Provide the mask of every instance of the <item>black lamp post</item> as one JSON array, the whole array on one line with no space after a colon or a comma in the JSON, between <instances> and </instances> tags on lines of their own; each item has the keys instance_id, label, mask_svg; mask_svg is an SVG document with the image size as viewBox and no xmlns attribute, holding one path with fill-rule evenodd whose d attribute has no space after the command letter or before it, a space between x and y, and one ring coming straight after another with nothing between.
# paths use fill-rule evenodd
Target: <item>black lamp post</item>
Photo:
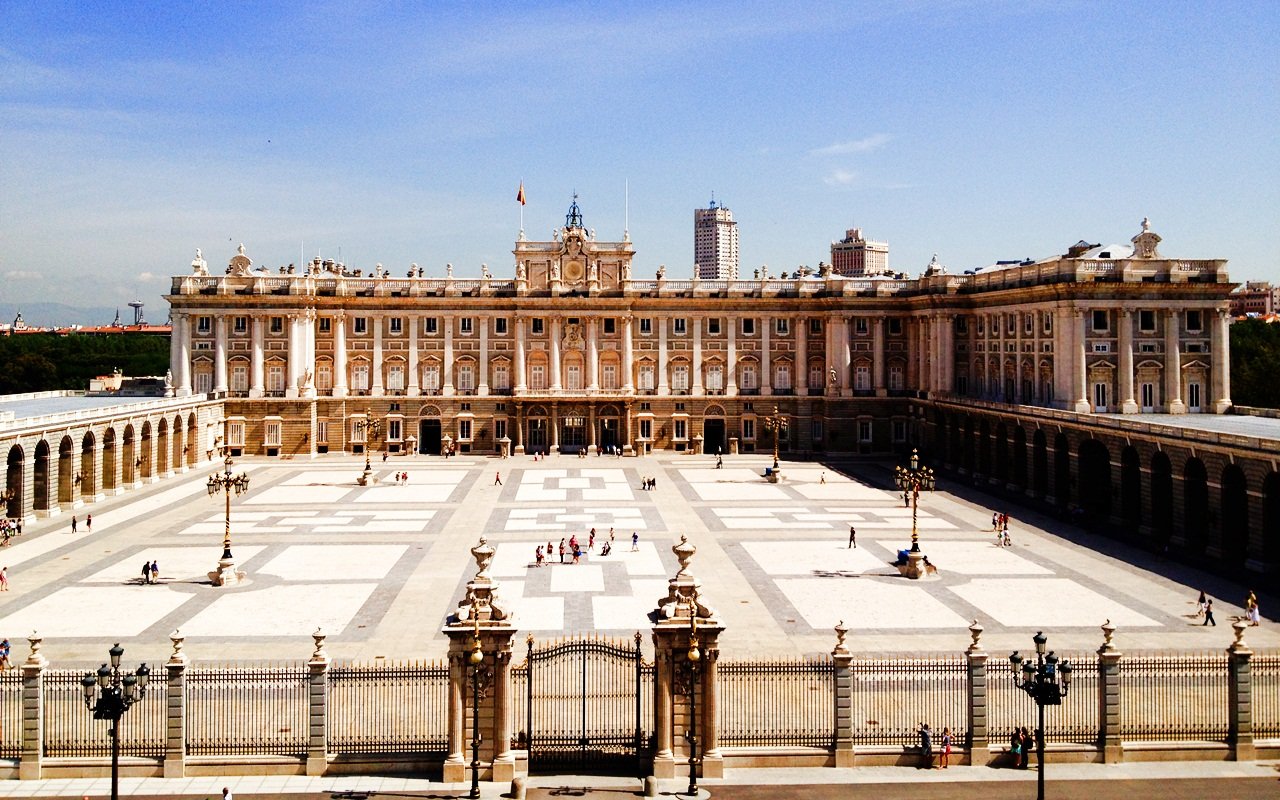
<instances>
[{"instance_id":1,"label":"black lamp post","mask_svg":"<svg viewBox=\"0 0 1280 800\"><path fill-rule=\"evenodd\" d=\"M481 764L479 754L480 745L482 740L479 727L480 719L479 703L480 699L480 680L484 659L484 655L481 645L477 618L475 632L473 638L473 647L468 658L471 670L472 692L473 725L472 748L472 777L470 793L471 798L480 798L479 776Z\"/></svg>"},{"instance_id":2,"label":"black lamp post","mask_svg":"<svg viewBox=\"0 0 1280 800\"><path fill-rule=\"evenodd\" d=\"M112 740L111 783L111 800L118 800L118 788L120 721L125 711L144 697L148 683L150 671L144 662L134 673L123 673L119 667L124 650L118 643L109 649L110 665L104 664L95 673L87 673L81 681L86 709L92 710L94 719L111 721L109 732Z\"/></svg>"},{"instance_id":3,"label":"black lamp post","mask_svg":"<svg viewBox=\"0 0 1280 800\"><path fill-rule=\"evenodd\" d=\"M233 476L231 469L234 463L229 453L225 456L223 473L214 473L209 476L207 483L207 492L211 498L222 492L225 496L225 508L223 552L219 561L218 578L214 581L215 585L222 585L228 578L234 583L234 560L231 552L230 521L231 496L233 492L238 496L248 490L250 479L246 472Z\"/></svg>"},{"instance_id":4,"label":"black lamp post","mask_svg":"<svg viewBox=\"0 0 1280 800\"><path fill-rule=\"evenodd\" d=\"M764 418L763 423L764 427L773 434L774 445L773 452L773 467L776 471L779 465L779 441L780 435L787 432L788 426L787 416L781 414L775 404L772 414Z\"/></svg>"},{"instance_id":5,"label":"black lamp post","mask_svg":"<svg viewBox=\"0 0 1280 800\"><path fill-rule=\"evenodd\" d=\"M895 466L895 481L898 488L911 495L912 519L911 552L919 552L917 519L919 494L921 490L933 491L935 484L934 472L929 468L920 466L919 461L918 450L913 449L909 467Z\"/></svg>"},{"instance_id":6,"label":"black lamp post","mask_svg":"<svg viewBox=\"0 0 1280 800\"><path fill-rule=\"evenodd\" d=\"M1044 800L1045 760L1045 707L1049 705L1061 705L1061 698L1068 694L1072 676L1072 668L1068 660L1060 660L1051 650L1046 654L1047 639L1042 632L1038 632L1033 638L1036 651L1036 662L1024 658L1016 651L1009 656L1015 685L1031 696L1038 708L1037 750L1038 772L1037 800Z\"/></svg>"},{"instance_id":7,"label":"black lamp post","mask_svg":"<svg viewBox=\"0 0 1280 800\"><path fill-rule=\"evenodd\" d=\"M687 652L688 684L690 707L690 722L686 734L689 750L688 762L689 770L689 785L686 794L696 797L698 790L697 781L698 749L697 722L697 696L701 653L698 644L696 624L697 618L697 603L695 594L691 607L690 623L691 622L689 647Z\"/></svg>"},{"instance_id":8,"label":"black lamp post","mask_svg":"<svg viewBox=\"0 0 1280 800\"><path fill-rule=\"evenodd\" d=\"M354 422L354 429L363 433L365 440L365 453L366 457L363 475L359 480L360 485L367 485L372 482L371 453L372 447L381 428L381 421L374 419L366 418Z\"/></svg>"}]
</instances>

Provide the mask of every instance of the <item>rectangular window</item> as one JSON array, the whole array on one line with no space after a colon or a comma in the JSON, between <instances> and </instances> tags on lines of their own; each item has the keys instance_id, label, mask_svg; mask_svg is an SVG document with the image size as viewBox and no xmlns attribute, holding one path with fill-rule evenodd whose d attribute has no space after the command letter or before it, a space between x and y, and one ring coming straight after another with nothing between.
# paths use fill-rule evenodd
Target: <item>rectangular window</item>
<instances>
[{"instance_id":1,"label":"rectangular window","mask_svg":"<svg viewBox=\"0 0 1280 800\"><path fill-rule=\"evenodd\" d=\"M197 318L197 333L206 334L210 333L212 326L212 321L210 316L201 316Z\"/></svg>"},{"instance_id":2,"label":"rectangular window","mask_svg":"<svg viewBox=\"0 0 1280 800\"><path fill-rule=\"evenodd\" d=\"M1109 385L1104 382L1098 382L1093 385L1093 389L1094 411L1098 413L1105 413L1108 409L1108 393Z\"/></svg>"},{"instance_id":3,"label":"rectangular window","mask_svg":"<svg viewBox=\"0 0 1280 800\"><path fill-rule=\"evenodd\" d=\"M581 365L575 363L566 365L565 370L565 375L566 389L577 391L582 389L582 369Z\"/></svg>"},{"instance_id":4,"label":"rectangular window","mask_svg":"<svg viewBox=\"0 0 1280 800\"><path fill-rule=\"evenodd\" d=\"M809 318L809 334L818 335L822 333L822 320L819 318Z\"/></svg>"},{"instance_id":5,"label":"rectangular window","mask_svg":"<svg viewBox=\"0 0 1280 800\"><path fill-rule=\"evenodd\" d=\"M318 320L318 332L324 334L329 334L332 330L332 319L328 317L320 317Z\"/></svg>"},{"instance_id":6,"label":"rectangular window","mask_svg":"<svg viewBox=\"0 0 1280 800\"><path fill-rule=\"evenodd\" d=\"M869 330L868 322L866 318L860 317L855 319L855 334L860 335L867 335Z\"/></svg>"},{"instance_id":7,"label":"rectangular window","mask_svg":"<svg viewBox=\"0 0 1280 800\"><path fill-rule=\"evenodd\" d=\"M547 388L546 379L546 369L544 365L540 364L530 365L529 372L529 389L542 390Z\"/></svg>"},{"instance_id":8,"label":"rectangular window","mask_svg":"<svg viewBox=\"0 0 1280 800\"><path fill-rule=\"evenodd\" d=\"M458 429L459 439L463 441L470 441L473 437L473 420L468 418L460 418L458 421Z\"/></svg>"},{"instance_id":9,"label":"rectangular window","mask_svg":"<svg viewBox=\"0 0 1280 800\"><path fill-rule=\"evenodd\" d=\"M264 426L264 445L270 447L279 447L281 444L281 430L282 424L278 421L267 421Z\"/></svg>"},{"instance_id":10,"label":"rectangular window","mask_svg":"<svg viewBox=\"0 0 1280 800\"><path fill-rule=\"evenodd\" d=\"M356 391L368 391L370 387L370 369L368 364L361 362L353 365L351 369L352 377L352 389Z\"/></svg>"},{"instance_id":11,"label":"rectangular window","mask_svg":"<svg viewBox=\"0 0 1280 800\"><path fill-rule=\"evenodd\" d=\"M1043 321L1042 332L1047 335L1053 334L1053 314L1050 312L1042 312Z\"/></svg>"},{"instance_id":12,"label":"rectangular window","mask_svg":"<svg viewBox=\"0 0 1280 800\"><path fill-rule=\"evenodd\" d=\"M279 334L284 332L284 322L283 317L278 316L270 317L269 329L271 334Z\"/></svg>"},{"instance_id":13,"label":"rectangular window","mask_svg":"<svg viewBox=\"0 0 1280 800\"><path fill-rule=\"evenodd\" d=\"M784 336L789 334L789 319L779 317L775 319L775 332L777 335Z\"/></svg>"},{"instance_id":14,"label":"rectangular window","mask_svg":"<svg viewBox=\"0 0 1280 800\"><path fill-rule=\"evenodd\" d=\"M823 440L823 420L815 419L811 421L811 440L816 444L820 444Z\"/></svg>"},{"instance_id":15,"label":"rectangular window","mask_svg":"<svg viewBox=\"0 0 1280 800\"><path fill-rule=\"evenodd\" d=\"M755 318L742 318L742 334L749 336L755 334Z\"/></svg>"},{"instance_id":16,"label":"rectangular window","mask_svg":"<svg viewBox=\"0 0 1280 800\"><path fill-rule=\"evenodd\" d=\"M332 364L327 361L317 362L315 380L315 385L318 390L328 391L332 389L333 385L333 375Z\"/></svg>"},{"instance_id":17,"label":"rectangular window","mask_svg":"<svg viewBox=\"0 0 1280 800\"><path fill-rule=\"evenodd\" d=\"M673 419L673 438L679 440L685 440L689 437L687 435L688 421L682 418Z\"/></svg>"},{"instance_id":18,"label":"rectangular window","mask_svg":"<svg viewBox=\"0 0 1280 800\"><path fill-rule=\"evenodd\" d=\"M1144 333L1154 333L1156 330L1156 316L1154 310L1141 310L1139 313L1139 330Z\"/></svg>"},{"instance_id":19,"label":"rectangular window","mask_svg":"<svg viewBox=\"0 0 1280 800\"><path fill-rule=\"evenodd\" d=\"M506 335L508 332L508 319L499 317L494 319L494 331L495 335Z\"/></svg>"},{"instance_id":20,"label":"rectangular window","mask_svg":"<svg viewBox=\"0 0 1280 800\"><path fill-rule=\"evenodd\" d=\"M641 335L650 335L652 332L652 318L639 318L639 331Z\"/></svg>"},{"instance_id":21,"label":"rectangular window","mask_svg":"<svg viewBox=\"0 0 1280 800\"><path fill-rule=\"evenodd\" d=\"M1013 313L1005 314L1006 330L1006 334L1010 336L1014 335L1016 332L1016 325L1017 315Z\"/></svg>"},{"instance_id":22,"label":"rectangular window","mask_svg":"<svg viewBox=\"0 0 1280 800\"><path fill-rule=\"evenodd\" d=\"M1092 313L1092 329L1096 332L1104 332L1109 330L1108 317L1108 312L1105 310L1094 310Z\"/></svg>"},{"instance_id":23,"label":"rectangular window","mask_svg":"<svg viewBox=\"0 0 1280 800\"><path fill-rule=\"evenodd\" d=\"M473 365L469 363L458 364L456 381L458 389L464 391L472 391L476 388L475 381L475 369Z\"/></svg>"},{"instance_id":24,"label":"rectangular window","mask_svg":"<svg viewBox=\"0 0 1280 800\"><path fill-rule=\"evenodd\" d=\"M686 335L687 331L687 320L684 318L675 318L673 321L673 331L675 335Z\"/></svg>"},{"instance_id":25,"label":"rectangular window","mask_svg":"<svg viewBox=\"0 0 1280 800\"><path fill-rule=\"evenodd\" d=\"M492 383L494 388L498 390L506 390L510 388L509 370L505 363L495 363L493 367Z\"/></svg>"},{"instance_id":26,"label":"rectangular window","mask_svg":"<svg viewBox=\"0 0 1280 800\"><path fill-rule=\"evenodd\" d=\"M350 440L353 443L359 444L367 442L367 429L365 426L365 418L353 418L352 423L352 428Z\"/></svg>"},{"instance_id":27,"label":"rectangular window","mask_svg":"<svg viewBox=\"0 0 1280 800\"><path fill-rule=\"evenodd\" d=\"M543 335L545 332L545 320L542 318L533 318L531 321L531 335Z\"/></svg>"},{"instance_id":28,"label":"rectangular window","mask_svg":"<svg viewBox=\"0 0 1280 800\"><path fill-rule=\"evenodd\" d=\"M1141 406L1143 411L1148 413L1153 412L1156 404L1155 401L1156 396L1154 383L1146 382L1140 385L1140 390Z\"/></svg>"},{"instance_id":29,"label":"rectangular window","mask_svg":"<svg viewBox=\"0 0 1280 800\"><path fill-rule=\"evenodd\" d=\"M1201 384L1195 380L1187 383L1187 405L1188 411L1195 412L1201 411Z\"/></svg>"},{"instance_id":30,"label":"rectangular window","mask_svg":"<svg viewBox=\"0 0 1280 800\"><path fill-rule=\"evenodd\" d=\"M199 371L195 373L195 386L194 391L198 394L204 394L209 393L212 389L212 374L206 371Z\"/></svg>"},{"instance_id":31,"label":"rectangular window","mask_svg":"<svg viewBox=\"0 0 1280 800\"><path fill-rule=\"evenodd\" d=\"M898 419L892 420L892 434L894 443L901 443L907 441L907 424L906 420Z\"/></svg>"},{"instance_id":32,"label":"rectangular window","mask_svg":"<svg viewBox=\"0 0 1280 800\"><path fill-rule=\"evenodd\" d=\"M328 444L329 422L326 420L318 420L316 424L316 436L318 444Z\"/></svg>"},{"instance_id":33,"label":"rectangular window","mask_svg":"<svg viewBox=\"0 0 1280 800\"><path fill-rule=\"evenodd\" d=\"M227 445L230 447L243 447L245 439L244 433L245 429L244 423L239 421L227 422Z\"/></svg>"},{"instance_id":34,"label":"rectangular window","mask_svg":"<svg viewBox=\"0 0 1280 800\"><path fill-rule=\"evenodd\" d=\"M365 317L355 317L353 323L353 333L357 335L363 335L368 333L368 319Z\"/></svg>"},{"instance_id":35,"label":"rectangular window","mask_svg":"<svg viewBox=\"0 0 1280 800\"><path fill-rule=\"evenodd\" d=\"M389 319L389 330L392 335L399 335L403 333L403 318L397 317L393 317Z\"/></svg>"},{"instance_id":36,"label":"rectangular window","mask_svg":"<svg viewBox=\"0 0 1280 800\"><path fill-rule=\"evenodd\" d=\"M401 441L403 438L403 421L400 419L387 419L387 425L386 430L387 432L386 439L390 441Z\"/></svg>"},{"instance_id":37,"label":"rectangular window","mask_svg":"<svg viewBox=\"0 0 1280 800\"><path fill-rule=\"evenodd\" d=\"M639 383L638 390L651 391L655 388L655 370L653 366L649 364L644 364L639 367L638 374Z\"/></svg>"},{"instance_id":38,"label":"rectangular window","mask_svg":"<svg viewBox=\"0 0 1280 800\"><path fill-rule=\"evenodd\" d=\"M1193 331L1197 332L1202 330L1202 312L1199 310L1188 310L1186 313L1186 328L1189 332Z\"/></svg>"},{"instance_id":39,"label":"rectangular window","mask_svg":"<svg viewBox=\"0 0 1280 800\"><path fill-rule=\"evenodd\" d=\"M755 440L755 418L744 418L742 421L742 438L745 440Z\"/></svg>"},{"instance_id":40,"label":"rectangular window","mask_svg":"<svg viewBox=\"0 0 1280 800\"><path fill-rule=\"evenodd\" d=\"M899 318L889 318L888 323L888 330L891 335L900 335L902 332L902 320Z\"/></svg>"},{"instance_id":41,"label":"rectangular window","mask_svg":"<svg viewBox=\"0 0 1280 800\"><path fill-rule=\"evenodd\" d=\"M439 324L438 318L432 317L424 318L424 333L428 336L433 336L438 334Z\"/></svg>"},{"instance_id":42,"label":"rectangular window","mask_svg":"<svg viewBox=\"0 0 1280 800\"><path fill-rule=\"evenodd\" d=\"M639 426L640 438L647 440L652 439L652 420L648 418L639 419Z\"/></svg>"},{"instance_id":43,"label":"rectangular window","mask_svg":"<svg viewBox=\"0 0 1280 800\"><path fill-rule=\"evenodd\" d=\"M608 363L603 365L601 370L602 388L607 391L615 391L619 389L617 364L612 363Z\"/></svg>"},{"instance_id":44,"label":"rectangular window","mask_svg":"<svg viewBox=\"0 0 1280 800\"><path fill-rule=\"evenodd\" d=\"M405 367L401 364L394 364L387 367L387 384L386 388L390 391L397 392L405 390Z\"/></svg>"},{"instance_id":45,"label":"rectangular window","mask_svg":"<svg viewBox=\"0 0 1280 800\"><path fill-rule=\"evenodd\" d=\"M812 391L820 391L823 389L825 377L823 367L817 364L810 364L808 375L808 389Z\"/></svg>"},{"instance_id":46,"label":"rectangular window","mask_svg":"<svg viewBox=\"0 0 1280 800\"><path fill-rule=\"evenodd\" d=\"M895 391L902 391L905 387L905 379L903 366L899 364L890 364L888 372L888 389Z\"/></svg>"},{"instance_id":47,"label":"rectangular window","mask_svg":"<svg viewBox=\"0 0 1280 800\"><path fill-rule=\"evenodd\" d=\"M718 393L722 392L724 387L723 378L723 367L718 364L707 366L706 375L706 388L708 392L714 393Z\"/></svg>"},{"instance_id":48,"label":"rectangular window","mask_svg":"<svg viewBox=\"0 0 1280 800\"><path fill-rule=\"evenodd\" d=\"M440 369L438 365L430 365L425 368L423 375L423 390L429 394L436 394L440 389Z\"/></svg>"},{"instance_id":49,"label":"rectangular window","mask_svg":"<svg viewBox=\"0 0 1280 800\"><path fill-rule=\"evenodd\" d=\"M740 386L743 390L753 390L758 388L756 373L756 367L751 364L743 364L741 368L741 378L739 382Z\"/></svg>"},{"instance_id":50,"label":"rectangular window","mask_svg":"<svg viewBox=\"0 0 1280 800\"><path fill-rule=\"evenodd\" d=\"M603 321L603 333L607 335L612 335L616 333L616 319L612 318L605 318Z\"/></svg>"},{"instance_id":51,"label":"rectangular window","mask_svg":"<svg viewBox=\"0 0 1280 800\"><path fill-rule=\"evenodd\" d=\"M236 316L234 319L234 332L238 334L244 334L248 328L248 318L244 316Z\"/></svg>"},{"instance_id":52,"label":"rectangular window","mask_svg":"<svg viewBox=\"0 0 1280 800\"><path fill-rule=\"evenodd\" d=\"M230 390L238 392L244 392L248 390L248 365L241 362L233 362L231 369L231 383Z\"/></svg>"},{"instance_id":53,"label":"rectangular window","mask_svg":"<svg viewBox=\"0 0 1280 800\"><path fill-rule=\"evenodd\" d=\"M872 442L872 423L868 420L858 420L858 439L860 443L869 444Z\"/></svg>"},{"instance_id":54,"label":"rectangular window","mask_svg":"<svg viewBox=\"0 0 1280 800\"><path fill-rule=\"evenodd\" d=\"M721 320L718 318L709 318L707 321L707 331L708 335L719 335L721 332Z\"/></svg>"},{"instance_id":55,"label":"rectangular window","mask_svg":"<svg viewBox=\"0 0 1280 800\"><path fill-rule=\"evenodd\" d=\"M1024 333L1029 335L1034 333L1034 313L1028 313L1024 315Z\"/></svg>"},{"instance_id":56,"label":"rectangular window","mask_svg":"<svg viewBox=\"0 0 1280 800\"><path fill-rule=\"evenodd\" d=\"M790 366L786 364L777 364L775 368L774 387L783 390L789 390L791 387L791 373Z\"/></svg>"},{"instance_id":57,"label":"rectangular window","mask_svg":"<svg viewBox=\"0 0 1280 800\"><path fill-rule=\"evenodd\" d=\"M968 318L964 316L960 316L956 318L955 328L957 333L962 334L967 334L968 330Z\"/></svg>"},{"instance_id":58,"label":"rectangular window","mask_svg":"<svg viewBox=\"0 0 1280 800\"><path fill-rule=\"evenodd\" d=\"M676 391L687 391L689 388L689 369L688 365L681 364L673 367L671 376L672 382L672 389Z\"/></svg>"},{"instance_id":59,"label":"rectangular window","mask_svg":"<svg viewBox=\"0 0 1280 800\"><path fill-rule=\"evenodd\" d=\"M285 369L284 365L273 363L267 367L267 390L276 393L284 392L286 389L286 382Z\"/></svg>"},{"instance_id":60,"label":"rectangular window","mask_svg":"<svg viewBox=\"0 0 1280 800\"><path fill-rule=\"evenodd\" d=\"M503 439L507 437L507 419L495 419L493 423L494 427L494 438L495 442L499 442Z\"/></svg>"},{"instance_id":61,"label":"rectangular window","mask_svg":"<svg viewBox=\"0 0 1280 800\"><path fill-rule=\"evenodd\" d=\"M467 317L463 317L459 319L459 329L462 334L472 334L474 331L474 322L473 318Z\"/></svg>"}]
</instances>

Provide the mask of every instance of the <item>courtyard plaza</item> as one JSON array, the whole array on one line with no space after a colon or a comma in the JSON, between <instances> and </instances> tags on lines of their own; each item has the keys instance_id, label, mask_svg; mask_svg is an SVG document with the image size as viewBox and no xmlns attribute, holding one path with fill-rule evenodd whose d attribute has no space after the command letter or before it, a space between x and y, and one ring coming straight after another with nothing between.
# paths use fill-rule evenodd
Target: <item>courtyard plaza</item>
<instances>
[{"instance_id":1,"label":"courtyard plaza","mask_svg":"<svg viewBox=\"0 0 1280 800\"><path fill-rule=\"evenodd\" d=\"M379 484L359 486L363 458L335 454L308 461L244 458L232 467L252 476L249 492L232 500L232 551L247 580L236 587L212 588L207 576L221 553L225 500L206 494L207 467L35 523L0 554L0 565L9 567L11 591L0 595L0 635L12 639L14 664L26 658L25 636L37 630L53 667L97 663L106 643L120 641L136 660L164 661L174 629L186 637L185 652L198 662L304 660L317 627L327 634L332 657L359 662L436 659L448 649L440 628L476 570L469 550L482 536L497 549L490 570L517 628L543 641L582 634L624 639L651 626L649 617L679 566L670 548L684 535L698 548L690 569L702 583L701 596L727 628L719 643L723 659L814 656L831 652L837 622L849 627L848 645L858 655L961 653L969 643L972 619L984 626L982 644L993 655L1027 647L1030 635L1044 629L1060 652L1096 651L1107 619L1118 629L1114 643L1121 651L1223 650L1249 589L945 481L920 496L918 527L922 549L939 570L937 581L910 581L890 563L910 544L911 510L892 486L893 461L781 462L782 481L769 484L762 475L773 459L765 453L727 456L718 470L715 456L663 453L638 458L586 457L395 456L372 463ZM1248 643L1257 649L1280 647L1280 638L1268 620L1272 599L1262 597L1263 625L1248 632ZM1011 547L997 547L991 523L993 508L1010 513ZM1195 615L1199 589L1212 596L1218 627L1204 626ZM580 564L559 563L559 541L576 535L584 552ZM158 561L159 584L143 583L142 562ZM551 543L544 568L535 566L535 547ZM612 554L599 555L613 529ZM857 529L856 548L849 547L849 526ZM644 477L657 480L654 490L641 489ZM79 533L71 533L71 514L79 517ZM597 546L586 549L594 527Z\"/></svg>"}]
</instances>

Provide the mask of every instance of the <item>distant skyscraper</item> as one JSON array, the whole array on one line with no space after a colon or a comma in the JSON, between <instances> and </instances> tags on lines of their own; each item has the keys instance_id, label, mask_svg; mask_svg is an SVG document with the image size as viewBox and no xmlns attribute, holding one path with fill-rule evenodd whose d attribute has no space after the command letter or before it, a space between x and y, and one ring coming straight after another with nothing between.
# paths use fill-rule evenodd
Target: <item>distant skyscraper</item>
<instances>
[{"instance_id":1,"label":"distant skyscraper","mask_svg":"<svg viewBox=\"0 0 1280 800\"><path fill-rule=\"evenodd\" d=\"M738 275L739 256L738 245L738 232L732 213L727 207L717 206L713 196L708 209L695 209L695 272L700 279L715 280L737 279Z\"/></svg>"},{"instance_id":2,"label":"distant skyscraper","mask_svg":"<svg viewBox=\"0 0 1280 800\"><path fill-rule=\"evenodd\" d=\"M831 243L831 263L834 274L846 276L857 276L871 274L881 274L888 271L888 255L889 247L887 243L866 240L860 228L846 230L846 237L841 241Z\"/></svg>"}]
</instances>

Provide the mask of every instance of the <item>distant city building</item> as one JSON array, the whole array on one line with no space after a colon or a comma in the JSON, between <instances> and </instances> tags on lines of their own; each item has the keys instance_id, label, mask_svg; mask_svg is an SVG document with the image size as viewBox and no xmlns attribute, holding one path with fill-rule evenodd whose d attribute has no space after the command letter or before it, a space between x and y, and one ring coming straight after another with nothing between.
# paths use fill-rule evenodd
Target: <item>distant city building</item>
<instances>
[{"instance_id":1,"label":"distant city building","mask_svg":"<svg viewBox=\"0 0 1280 800\"><path fill-rule=\"evenodd\" d=\"M738 278L739 259L738 230L731 211L723 206L718 206L713 196L708 209L695 209L694 251L695 273L702 280L729 280Z\"/></svg>"},{"instance_id":2,"label":"distant city building","mask_svg":"<svg viewBox=\"0 0 1280 800\"><path fill-rule=\"evenodd\" d=\"M1249 281L1229 295L1230 307L1230 314L1235 317L1254 316L1266 317L1275 314L1280 307L1280 287L1274 287L1267 281Z\"/></svg>"},{"instance_id":3,"label":"distant city building","mask_svg":"<svg viewBox=\"0 0 1280 800\"><path fill-rule=\"evenodd\" d=\"M831 243L831 261L833 272L838 275L847 276L878 275L889 272L888 260L889 244L865 239L860 228L846 230L846 237L841 241Z\"/></svg>"}]
</instances>

